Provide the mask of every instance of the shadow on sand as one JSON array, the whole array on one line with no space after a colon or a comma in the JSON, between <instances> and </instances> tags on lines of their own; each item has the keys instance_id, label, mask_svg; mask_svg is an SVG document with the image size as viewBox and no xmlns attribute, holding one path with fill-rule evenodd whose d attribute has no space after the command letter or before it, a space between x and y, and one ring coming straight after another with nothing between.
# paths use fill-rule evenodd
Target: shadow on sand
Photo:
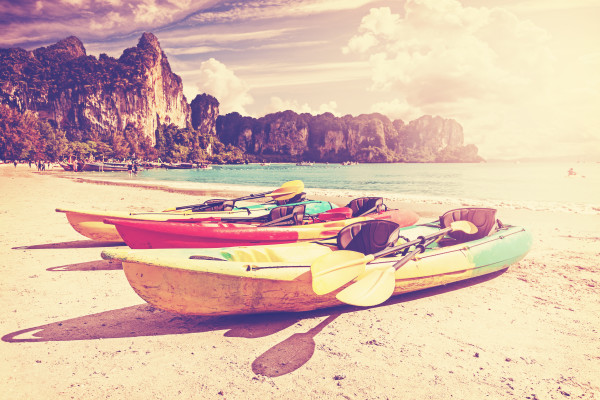
<instances>
[{"instance_id":1,"label":"shadow on sand","mask_svg":"<svg viewBox=\"0 0 600 400\"><path fill-rule=\"evenodd\" d=\"M123 242L102 241L86 240L78 240L74 241L53 243L35 245L27 246L13 247L12 250L19 250L42 249L57 249L80 248L86 248L107 247L122 246L127 245Z\"/></svg>"},{"instance_id":2,"label":"shadow on sand","mask_svg":"<svg viewBox=\"0 0 600 400\"><path fill-rule=\"evenodd\" d=\"M212 317L179 315L159 310L146 304L89 315L25 329L4 335L0 340L11 343L64 341L85 340L199 333L221 330L227 330L224 335L228 337L253 338L265 337L287 329L301 320L322 317L327 317L305 333L295 333L281 342L276 344L255 359L251 365L253 373L271 377L285 375L299 368L311 359L315 349L315 336L342 314L353 312L360 312L364 308L345 306L306 312L247 315ZM417 300L453 291L481 283L501 275L505 270L495 273L443 286L397 296L374 308L383 307Z\"/></svg>"},{"instance_id":3,"label":"shadow on sand","mask_svg":"<svg viewBox=\"0 0 600 400\"><path fill-rule=\"evenodd\" d=\"M99 260L85 262L72 264L47 268L46 270L52 272L79 271L96 271L119 270L123 270L121 261Z\"/></svg>"}]
</instances>

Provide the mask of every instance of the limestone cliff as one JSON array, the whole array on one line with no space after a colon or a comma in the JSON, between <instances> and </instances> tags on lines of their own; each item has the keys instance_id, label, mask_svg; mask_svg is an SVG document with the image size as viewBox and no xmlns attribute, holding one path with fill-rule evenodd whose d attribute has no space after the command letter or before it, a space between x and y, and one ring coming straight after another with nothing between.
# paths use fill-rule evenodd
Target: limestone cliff
<instances>
[{"instance_id":1,"label":"limestone cliff","mask_svg":"<svg viewBox=\"0 0 600 400\"><path fill-rule=\"evenodd\" d=\"M75 37L69 37L53 45L30 51L22 49L0 49L0 101L21 111L27 110L36 111L41 117L54 121L59 128L64 129L71 140L106 139L116 131L122 132L128 127L138 129L154 143L154 133L159 124L174 124L183 128L191 124L191 109L184 95L181 78L172 72L166 56L162 50L156 37L150 33L143 33L136 47L126 49L118 60L103 54L98 57L88 56L82 42Z\"/></svg>"},{"instance_id":2,"label":"limestone cliff","mask_svg":"<svg viewBox=\"0 0 600 400\"><path fill-rule=\"evenodd\" d=\"M239 146L248 154L254 155L258 159L264 159L276 161L292 161L307 160L325 162L339 162L351 160L362 162L478 162L483 160L477 154L477 147L473 145L463 146L464 137L462 128L458 122L440 117L424 116L406 125L402 120L393 121L381 114L362 115L355 117L349 115L339 118L330 113L315 116L286 111L267 115L257 119L242 116L236 113L218 117L217 122L217 134L222 142Z\"/></svg>"}]
</instances>

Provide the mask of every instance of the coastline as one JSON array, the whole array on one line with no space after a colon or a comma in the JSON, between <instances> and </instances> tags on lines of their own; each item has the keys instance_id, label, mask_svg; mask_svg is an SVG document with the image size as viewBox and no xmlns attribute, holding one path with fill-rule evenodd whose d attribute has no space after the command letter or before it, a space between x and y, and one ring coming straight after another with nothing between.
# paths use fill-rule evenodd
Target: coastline
<instances>
[{"instance_id":1,"label":"coastline","mask_svg":"<svg viewBox=\"0 0 600 400\"><path fill-rule=\"evenodd\" d=\"M393 398L402 393L409 398L484 398L528 398L532 399L597 398L600 392L600 346L597 339L600 322L598 246L600 239L600 216L507 208L498 209L498 216L504 223L527 226L534 234L534 248L524 260L493 278L399 296L381 306L367 309L344 307L304 313L211 318L179 316L151 308L133 292L120 269L99 257L108 244L91 242L72 230L63 214L54 212L54 208L148 211L184 204L193 204L211 197L230 198L251 192L253 188L210 184L181 187L128 180L110 181L68 176L55 168L41 173L24 165L0 165L2 262L0 344L4 363L0 377L5 383L6 399L55 398L264 398ZM463 204L436 204L389 200L388 207L413 209L425 222ZM324 191L306 189L309 196L345 205L351 198Z\"/></svg>"}]
</instances>

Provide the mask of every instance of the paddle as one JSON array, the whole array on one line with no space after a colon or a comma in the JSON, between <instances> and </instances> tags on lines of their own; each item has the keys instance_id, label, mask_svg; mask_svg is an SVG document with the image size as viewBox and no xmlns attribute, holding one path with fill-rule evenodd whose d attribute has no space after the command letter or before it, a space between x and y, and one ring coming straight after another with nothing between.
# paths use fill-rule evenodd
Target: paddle
<instances>
[{"instance_id":1,"label":"paddle","mask_svg":"<svg viewBox=\"0 0 600 400\"><path fill-rule=\"evenodd\" d=\"M265 197L270 197L274 200L287 200L300 193L304 190L304 183L300 180L295 180L293 181L289 181L285 183L279 188L271 192L267 192L252 194L234 199L231 200L235 201L239 201ZM169 209L164 211L166 212L176 210L182 210L194 208L194 211L198 211L223 204L227 199L220 200L220 199L213 202L183 206L176 207L175 209Z\"/></svg>"},{"instance_id":2,"label":"paddle","mask_svg":"<svg viewBox=\"0 0 600 400\"><path fill-rule=\"evenodd\" d=\"M317 258L311 266L311 270L313 291L319 295L327 294L341 287L356 278L364 272L367 264L377 258L392 254L419 244L423 245L426 241L443 237L447 233L453 231L461 231L469 233L477 232L477 228L471 223L467 221L456 221L451 223L450 227L442 229L434 233L403 244L398 246L387 248L377 253L366 255L356 251L342 250L334 251Z\"/></svg>"},{"instance_id":3,"label":"paddle","mask_svg":"<svg viewBox=\"0 0 600 400\"><path fill-rule=\"evenodd\" d=\"M382 303L391 297L395 289L395 271L402 267L420 253L424 252L427 246L443 237L439 236L437 237L432 237L419 244L410 252L404 256L392 266L385 268L375 268L363 273L357 277L356 282L339 292L336 296L337 299L345 303L357 306L373 306ZM477 228L472 224L473 229L464 232L472 234L477 232Z\"/></svg>"}]
</instances>

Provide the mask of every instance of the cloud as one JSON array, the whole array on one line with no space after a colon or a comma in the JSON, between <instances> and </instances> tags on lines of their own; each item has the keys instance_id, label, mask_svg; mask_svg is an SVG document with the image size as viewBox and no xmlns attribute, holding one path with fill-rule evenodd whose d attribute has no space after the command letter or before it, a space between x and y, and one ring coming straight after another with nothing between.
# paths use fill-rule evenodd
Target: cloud
<instances>
[{"instance_id":1,"label":"cloud","mask_svg":"<svg viewBox=\"0 0 600 400\"><path fill-rule=\"evenodd\" d=\"M249 1L226 3L217 9L213 9L203 10L196 13L189 19L195 23L205 24L212 23L228 23L246 21L255 21L268 19L307 16L329 12L349 10L353 10L374 2L379 0L297 0L275 1L250 0Z\"/></svg>"},{"instance_id":2,"label":"cloud","mask_svg":"<svg viewBox=\"0 0 600 400\"><path fill-rule=\"evenodd\" d=\"M281 111L291 110L299 114L303 113L307 113L315 115L321 114L329 112L339 117L339 112L337 109L337 103L334 101L330 101L321 105L315 109L311 107L306 103L301 104L295 100L285 100L276 96L272 96L269 104L265 111L265 114L278 112Z\"/></svg>"},{"instance_id":3,"label":"cloud","mask_svg":"<svg viewBox=\"0 0 600 400\"><path fill-rule=\"evenodd\" d=\"M392 101L386 102L379 102L372 105L370 109L370 112L384 114L393 120L398 119L402 119L405 123L415 119L417 119L425 113L420 109L412 106L404 99L393 99Z\"/></svg>"},{"instance_id":4,"label":"cloud","mask_svg":"<svg viewBox=\"0 0 600 400\"><path fill-rule=\"evenodd\" d=\"M147 31L151 31L177 21L205 6L207 1L195 3L193 9L190 2L171 2L164 0L134 0L126 2L119 0L40 0L36 1L26 0L0 5L0 25L4 26L0 46L9 46L30 47L51 44L70 35L76 35L85 41L115 37L121 38L125 35Z\"/></svg>"},{"instance_id":5,"label":"cloud","mask_svg":"<svg viewBox=\"0 0 600 400\"><path fill-rule=\"evenodd\" d=\"M454 0L406 0L403 13L394 14L388 7L371 9L363 18L357 32L341 50L348 55L357 55L369 61L371 72L371 91L394 99L375 104L371 109L404 119L416 111L457 119L465 128L466 141L477 137L487 154L497 156L514 142L513 151L531 151L549 137L558 137L559 129L568 129L569 120L564 113L580 101L572 92L574 88L583 87L583 81L577 74L567 75L550 49L552 37L547 31L501 8L480 8L466 7ZM588 131L599 118L579 106L579 113L586 122L584 130ZM593 66L594 54L581 58L581 65ZM591 103L598 106L598 96ZM571 105L560 104L566 99ZM564 150L556 145L555 152ZM586 86L589 90L590 82L588 78Z\"/></svg>"},{"instance_id":6,"label":"cloud","mask_svg":"<svg viewBox=\"0 0 600 400\"><path fill-rule=\"evenodd\" d=\"M248 91L248 86L242 79L238 78L232 70L227 68L227 66L213 58L210 59L200 64L199 71L195 78L197 87L201 93L206 93L216 97L220 104L220 114L226 114L232 112L238 112L243 115L247 115L245 106L252 104L254 100Z\"/></svg>"}]
</instances>

